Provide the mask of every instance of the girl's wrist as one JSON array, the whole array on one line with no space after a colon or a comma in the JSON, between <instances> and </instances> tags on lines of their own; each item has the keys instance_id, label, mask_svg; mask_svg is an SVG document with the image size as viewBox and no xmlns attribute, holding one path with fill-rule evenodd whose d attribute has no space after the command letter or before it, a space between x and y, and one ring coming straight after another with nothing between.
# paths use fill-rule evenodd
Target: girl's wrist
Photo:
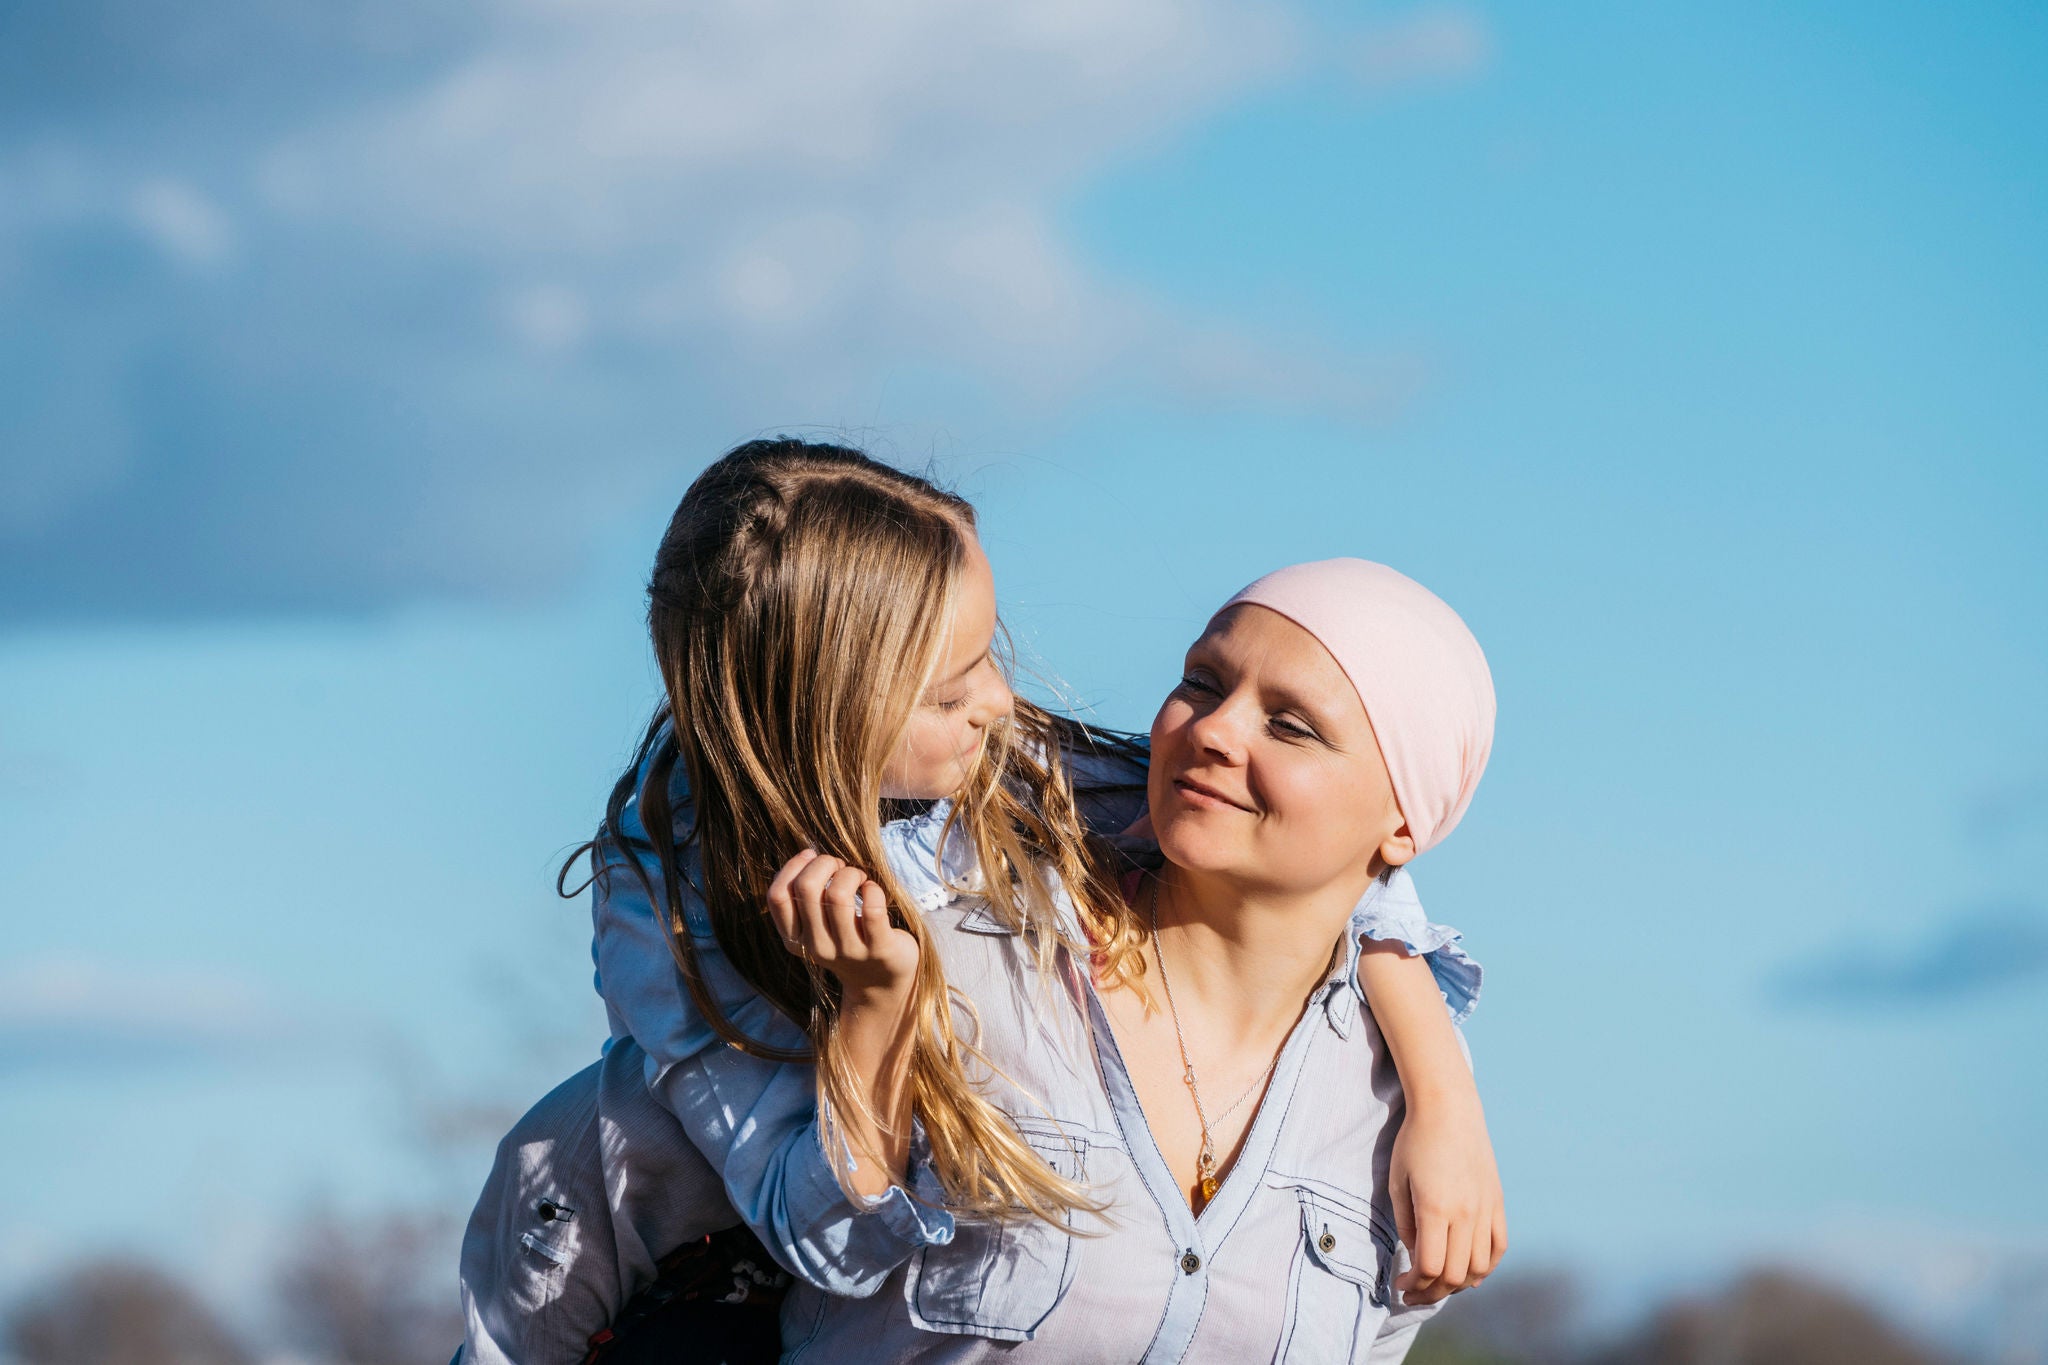
<instances>
[{"instance_id":1,"label":"girl's wrist","mask_svg":"<svg viewBox=\"0 0 2048 1365\"><path fill-rule=\"evenodd\" d=\"M849 983L841 982L840 1015L842 1027L852 1027L866 1034L882 1027L893 1033L902 1028L912 999L914 978L900 981Z\"/></svg>"},{"instance_id":2,"label":"girl's wrist","mask_svg":"<svg viewBox=\"0 0 2048 1365\"><path fill-rule=\"evenodd\" d=\"M1476 1116L1483 1112L1475 1080L1468 1072L1462 1075L1453 1074L1424 1080L1418 1084L1409 1084L1404 1077L1404 1099L1410 1111L1449 1115L1467 1113Z\"/></svg>"},{"instance_id":3,"label":"girl's wrist","mask_svg":"<svg viewBox=\"0 0 2048 1365\"><path fill-rule=\"evenodd\" d=\"M854 1006L867 1007L900 1006L908 1001L915 984L914 974L899 977L862 977L851 980L840 978L842 1007Z\"/></svg>"}]
</instances>

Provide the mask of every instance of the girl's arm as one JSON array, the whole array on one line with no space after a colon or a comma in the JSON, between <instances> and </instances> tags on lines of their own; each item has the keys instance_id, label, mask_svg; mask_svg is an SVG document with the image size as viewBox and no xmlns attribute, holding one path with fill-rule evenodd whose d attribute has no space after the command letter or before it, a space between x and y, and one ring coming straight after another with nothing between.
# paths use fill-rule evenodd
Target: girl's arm
<instances>
[{"instance_id":1,"label":"girl's arm","mask_svg":"<svg viewBox=\"0 0 2048 1365\"><path fill-rule=\"evenodd\" d=\"M666 925L625 853L607 844L601 874L593 885L594 961L614 1036L631 1036L647 1055L646 1080L654 1097L680 1121L690 1139L718 1171L733 1209L789 1271L825 1292L851 1296L870 1294L920 1247L951 1241L954 1221L948 1212L918 1203L893 1183L878 1199L850 1200L836 1173L851 1157L843 1142L828 1145L818 1120L814 1070L809 1064L772 1062L727 1045L697 1011L671 953ZM803 1052L809 1046L803 1030L758 995L719 950L701 903L683 879L683 912L704 987L744 1036L772 1048ZM636 803L625 812L625 834L642 840ZM860 1181L865 1162L855 1162L848 1176ZM686 793L676 792L676 802L687 818Z\"/></svg>"},{"instance_id":2,"label":"girl's arm","mask_svg":"<svg viewBox=\"0 0 2048 1365\"><path fill-rule=\"evenodd\" d=\"M1354 913L1353 930L1361 939L1358 980L1395 1061L1406 1100L1406 1115L1395 1140L1389 1183L1397 1223L1414 1265L1396 1281L1409 1304L1432 1303L1487 1276L1507 1249L1507 1234L1500 1180L1470 1064L1456 1026L1476 1007L1483 973L1462 949L1457 931L1429 921L1408 871L1395 867Z\"/></svg>"},{"instance_id":3,"label":"girl's arm","mask_svg":"<svg viewBox=\"0 0 2048 1365\"><path fill-rule=\"evenodd\" d=\"M1395 941L1367 941L1358 963L1359 979L1399 1072L1407 1109L1393 1148L1389 1185L1398 1228L1411 1253L1414 1267L1395 1282L1409 1303L1428 1303L1485 1279L1506 1249L1506 1229L1501 1187L1476 1084L1428 963Z\"/></svg>"},{"instance_id":4,"label":"girl's arm","mask_svg":"<svg viewBox=\"0 0 2048 1365\"><path fill-rule=\"evenodd\" d=\"M919 956L916 938L891 924L884 889L864 872L836 858L807 849L788 862L772 882L766 898L770 916L789 951L814 962L839 980L842 994L836 1026L847 1064L863 1082L864 1112L837 1115L837 1127L851 1151L870 1153L869 1161L856 1163L847 1181L857 1195L880 1198L907 1179L912 1113L908 1075L913 1023L909 1007Z\"/></svg>"}]
</instances>

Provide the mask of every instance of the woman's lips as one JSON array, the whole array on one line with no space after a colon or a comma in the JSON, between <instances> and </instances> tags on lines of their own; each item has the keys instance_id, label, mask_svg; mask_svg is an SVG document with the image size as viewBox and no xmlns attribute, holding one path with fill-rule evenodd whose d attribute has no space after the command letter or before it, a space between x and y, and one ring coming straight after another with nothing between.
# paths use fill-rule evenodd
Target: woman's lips
<instances>
[{"instance_id":1,"label":"woman's lips","mask_svg":"<svg viewBox=\"0 0 2048 1365\"><path fill-rule=\"evenodd\" d=\"M1181 777L1174 780L1172 785L1190 805L1200 808L1229 809L1249 812L1250 808L1214 788L1187 777Z\"/></svg>"}]
</instances>

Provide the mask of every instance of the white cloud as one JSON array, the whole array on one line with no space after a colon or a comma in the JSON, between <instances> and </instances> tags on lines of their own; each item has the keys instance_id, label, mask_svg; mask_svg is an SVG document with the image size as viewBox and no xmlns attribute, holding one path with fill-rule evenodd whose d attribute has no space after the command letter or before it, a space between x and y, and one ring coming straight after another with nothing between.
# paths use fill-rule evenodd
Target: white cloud
<instances>
[{"instance_id":1,"label":"white cloud","mask_svg":"<svg viewBox=\"0 0 2048 1365\"><path fill-rule=\"evenodd\" d=\"M160 249L183 265L214 269L229 260L235 248L235 230L224 212L196 187L174 178L154 177L138 185L131 196L130 211L136 224Z\"/></svg>"},{"instance_id":2,"label":"white cloud","mask_svg":"<svg viewBox=\"0 0 2048 1365\"><path fill-rule=\"evenodd\" d=\"M336 121L285 135L266 155L263 181L288 211L510 271L537 261L575 281L590 331L714 354L743 381L738 396L803 389L803 360L814 355L827 390L855 371L909 357L966 365L1035 397L1141 358L1143 369L1172 368L1179 329L1081 262L1055 220L1074 188L1151 139L1187 126L1295 66L1299 45L1285 10L1225 0L965 6L940 0L845 0L833 5L722 2L686 8L614 0L594 5L532 3L511 7L487 44L417 85Z\"/></svg>"},{"instance_id":3,"label":"white cloud","mask_svg":"<svg viewBox=\"0 0 2048 1365\"><path fill-rule=\"evenodd\" d=\"M285 1037L294 1027L265 994L242 979L216 971L191 967L146 967L78 956L55 956L25 961L0 972L0 1067L79 1057L102 1059L127 1053L145 1060L238 1049Z\"/></svg>"},{"instance_id":4,"label":"white cloud","mask_svg":"<svg viewBox=\"0 0 2048 1365\"><path fill-rule=\"evenodd\" d=\"M503 304L506 322L513 335L532 350L545 354L557 354L575 350L587 338L590 321L588 304L579 290L559 284L540 283L521 287L511 292Z\"/></svg>"},{"instance_id":5,"label":"white cloud","mask_svg":"<svg viewBox=\"0 0 2048 1365\"><path fill-rule=\"evenodd\" d=\"M1404 400L1421 368L1227 317L1201 316L1088 260L1065 219L1084 189L1261 91L1356 58L1364 80L1392 83L1478 69L1491 49L1484 23L1466 9L1426 9L1365 34L1318 31L1293 6L1253 0L700 0L488 0L480 5L361 0L347 11L235 4L162 19L167 40L122 51L135 79L87 91L32 139L0 131L0 304L23 323L0 343L0 619L364 608L424 596L525 595L557 585L625 498L673 495L680 457L762 428L908 420L882 406L905 374L917 391L981 407L999 430L1016 414L1054 414L1089 392L1209 404L1251 401L1373 416ZM89 1L67 15L81 52L118 26ZM128 544L158 569L140 584L97 550ZM956 429L974 413L931 414Z\"/></svg>"},{"instance_id":6,"label":"white cloud","mask_svg":"<svg viewBox=\"0 0 2048 1365\"><path fill-rule=\"evenodd\" d=\"M1375 90L1468 79L1485 71L1494 60L1495 44L1491 26L1479 12L1460 5L1429 5L1365 30L1355 44L1350 65L1353 74L1365 87Z\"/></svg>"}]
</instances>

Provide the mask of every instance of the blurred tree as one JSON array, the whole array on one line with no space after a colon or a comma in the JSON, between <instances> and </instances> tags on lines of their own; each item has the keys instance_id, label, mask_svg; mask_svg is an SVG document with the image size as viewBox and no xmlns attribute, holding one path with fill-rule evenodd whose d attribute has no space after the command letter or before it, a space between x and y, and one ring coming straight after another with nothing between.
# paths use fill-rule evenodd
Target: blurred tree
<instances>
[{"instance_id":1,"label":"blurred tree","mask_svg":"<svg viewBox=\"0 0 2048 1365\"><path fill-rule=\"evenodd\" d=\"M1432 1323L1422 1329L1404 1365L1519 1365L1513 1357L1500 1355L1473 1343L1455 1330Z\"/></svg>"},{"instance_id":2,"label":"blurred tree","mask_svg":"<svg viewBox=\"0 0 2048 1365\"><path fill-rule=\"evenodd\" d=\"M1457 1295L1448 1302L1441 1314L1422 1330L1409 1357L1410 1365L1569 1365L1584 1358L1577 1289L1569 1276L1557 1272L1526 1272L1488 1281L1483 1288Z\"/></svg>"},{"instance_id":3,"label":"blurred tree","mask_svg":"<svg viewBox=\"0 0 2048 1365\"><path fill-rule=\"evenodd\" d=\"M125 1261L106 1260L80 1264L28 1298L8 1316L5 1337L20 1365L250 1365L251 1355L202 1301L186 1288L155 1269Z\"/></svg>"},{"instance_id":4,"label":"blurred tree","mask_svg":"<svg viewBox=\"0 0 2048 1365\"><path fill-rule=\"evenodd\" d=\"M1639 1333L1596 1358L1596 1365L1946 1365L1947 1357L1909 1338L1870 1308L1844 1292L1788 1273L1762 1270L1748 1275L1718 1299L1675 1303L1659 1311Z\"/></svg>"},{"instance_id":5,"label":"blurred tree","mask_svg":"<svg viewBox=\"0 0 2048 1365\"><path fill-rule=\"evenodd\" d=\"M318 1359L356 1365L445 1365L462 1339L462 1324L455 1276L457 1231L441 1220L378 1216L361 1230L352 1230L330 1214L310 1220L277 1280L277 1298L291 1338Z\"/></svg>"}]
</instances>

